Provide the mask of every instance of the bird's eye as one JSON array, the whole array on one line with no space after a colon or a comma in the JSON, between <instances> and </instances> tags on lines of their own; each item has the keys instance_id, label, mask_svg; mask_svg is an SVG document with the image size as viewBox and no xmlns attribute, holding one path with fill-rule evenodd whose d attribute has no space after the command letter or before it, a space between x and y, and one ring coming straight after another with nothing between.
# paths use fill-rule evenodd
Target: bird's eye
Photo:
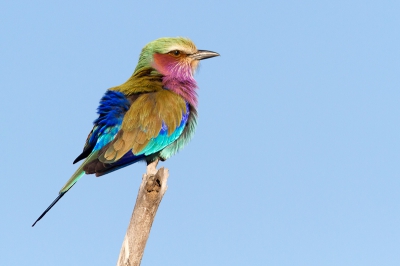
<instances>
[{"instance_id":1,"label":"bird's eye","mask_svg":"<svg viewBox=\"0 0 400 266\"><path fill-rule=\"evenodd\" d=\"M181 54L179 50L175 50L173 51L172 51L169 53L175 56L179 56Z\"/></svg>"}]
</instances>

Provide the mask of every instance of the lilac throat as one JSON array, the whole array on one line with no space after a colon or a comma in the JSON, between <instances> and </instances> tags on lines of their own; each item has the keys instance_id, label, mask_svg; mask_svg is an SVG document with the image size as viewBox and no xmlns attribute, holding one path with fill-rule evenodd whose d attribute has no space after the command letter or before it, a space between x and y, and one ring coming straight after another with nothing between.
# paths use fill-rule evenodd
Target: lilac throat
<instances>
[{"instance_id":1,"label":"lilac throat","mask_svg":"<svg viewBox=\"0 0 400 266\"><path fill-rule=\"evenodd\" d=\"M163 76L163 83L164 87L172 91L181 96L190 104L195 107L197 107L197 101L198 103L196 90L197 88L197 84L192 75L190 68L181 68L183 67L178 68L174 67L176 68L169 69L169 75Z\"/></svg>"}]
</instances>

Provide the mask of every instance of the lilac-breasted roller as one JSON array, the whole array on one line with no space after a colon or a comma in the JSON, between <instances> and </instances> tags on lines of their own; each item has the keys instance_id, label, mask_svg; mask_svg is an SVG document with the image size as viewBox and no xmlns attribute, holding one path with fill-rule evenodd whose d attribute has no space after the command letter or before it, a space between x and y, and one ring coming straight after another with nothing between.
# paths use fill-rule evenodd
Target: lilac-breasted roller
<instances>
[{"instance_id":1,"label":"lilac-breasted roller","mask_svg":"<svg viewBox=\"0 0 400 266\"><path fill-rule=\"evenodd\" d=\"M97 112L99 116L94 122L94 126L88 136L82 153L75 159L74 163L84 159L81 165L61 189L58 196L33 224L33 227L84 174L104 175L139 161L145 160L148 164L156 160L166 160L185 146L193 136L196 127L197 111L197 86L193 76L200 60L217 56L219 53L203 50L198 50L192 41L186 38L176 37L178 38L161 38L151 42L142 49L137 66L132 76L123 84L109 89L101 99Z\"/></svg>"}]
</instances>

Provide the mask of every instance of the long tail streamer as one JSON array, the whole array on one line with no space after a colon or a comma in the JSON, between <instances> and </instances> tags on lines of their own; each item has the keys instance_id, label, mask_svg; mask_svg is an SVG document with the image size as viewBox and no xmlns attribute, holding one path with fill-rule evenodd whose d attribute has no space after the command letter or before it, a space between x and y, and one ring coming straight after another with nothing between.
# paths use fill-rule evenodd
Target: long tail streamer
<instances>
[{"instance_id":1,"label":"long tail streamer","mask_svg":"<svg viewBox=\"0 0 400 266\"><path fill-rule=\"evenodd\" d=\"M49 206L39 217L33 224L32 227L34 227L37 222L42 219L51 208L66 194L69 190L69 188L67 191L63 192L61 192L58 196Z\"/></svg>"}]
</instances>

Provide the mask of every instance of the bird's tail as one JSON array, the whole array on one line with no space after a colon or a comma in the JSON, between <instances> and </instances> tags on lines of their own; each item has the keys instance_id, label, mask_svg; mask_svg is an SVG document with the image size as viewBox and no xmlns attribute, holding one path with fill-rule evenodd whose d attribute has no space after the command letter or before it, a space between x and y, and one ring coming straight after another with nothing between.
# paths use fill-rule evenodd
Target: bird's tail
<instances>
[{"instance_id":1,"label":"bird's tail","mask_svg":"<svg viewBox=\"0 0 400 266\"><path fill-rule=\"evenodd\" d=\"M37 222L42 219L49 210L62 198L67 191L60 193L58 196L48 207L39 217L32 225L33 228Z\"/></svg>"},{"instance_id":2,"label":"bird's tail","mask_svg":"<svg viewBox=\"0 0 400 266\"><path fill-rule=\"evenodd\" d=\"M67 193L72 186L85 174L85 171L83 170L84 166L94 158L97 156L97 152L94 152L85 160L61 189L58 196L39 217L33 224L32 227L35 226L36 223L43 218L50 209L63 197L65 193Z\"/></svg>"},{"instance_id":3,"label":"bird's tail","mask_svg":"<svg viewBox=\"0 0 400 266\"><path fill-rule=\"evenodd\" d=\"M92 161L93 159L97 157L98 152L96 151L88 156L85 160L79 167L71 177L61 189L59 193L60 194L65 193L82 177L85 173L85 171L83 169L87 164L88 163Z\"/></svg>"}]
</instances>

